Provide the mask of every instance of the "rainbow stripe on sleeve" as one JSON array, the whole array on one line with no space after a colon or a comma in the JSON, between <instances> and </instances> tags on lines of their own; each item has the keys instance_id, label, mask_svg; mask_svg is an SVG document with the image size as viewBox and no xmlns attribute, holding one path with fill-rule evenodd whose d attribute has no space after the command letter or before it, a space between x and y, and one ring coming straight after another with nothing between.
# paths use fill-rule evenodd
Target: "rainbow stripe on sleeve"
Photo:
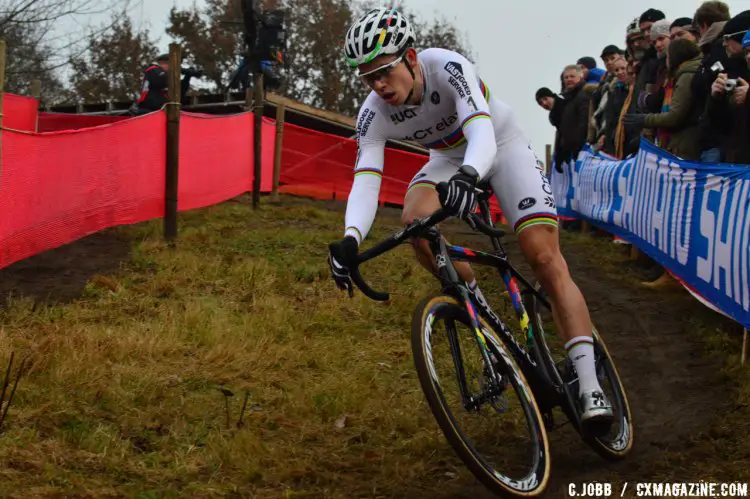
<instances>
[{"instance_id":1,"label":"rainbow stripe on sleeve","mask_svg":"<svg viewBox=\"0 0 750 499\"><path fill-rule=\"evenodd\" d=\"M361 175L371 175L379 177L382 177L382 171L372 168L363 168L356 170L354 174L355 178Z\"/></svg>"}]
</instances>

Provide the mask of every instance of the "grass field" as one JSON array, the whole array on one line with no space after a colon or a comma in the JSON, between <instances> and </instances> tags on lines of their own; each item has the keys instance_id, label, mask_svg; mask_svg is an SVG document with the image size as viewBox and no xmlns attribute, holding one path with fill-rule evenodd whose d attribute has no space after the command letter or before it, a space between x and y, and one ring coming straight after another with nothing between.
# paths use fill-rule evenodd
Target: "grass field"
<instances>
[{"instance_id":1,"label":"grass field","mask_svg":"<svg viewBox=\"0 0 750 499\"><path fill-rule=\"evenodd\" d=\"M340 237L344 214L332 204L287 198L277 207L264 200L264 209L256 213L237 201L180 215L180 240L173 250L161 241L161 221L107 231L109 236L128 247L117 267L90 277L77 299L44 301L12 295L1 312L0 360L30 355L30 369L22 379L0 439L0 497L454 497L480 489L444 440L422 395L412 361L409 339L411 313L418 298L436 289L435 282L415 264L410 247L399 248L362 269L375 288L392 292L389 304L373 303L358 293L351 301L333 287L326 263L327 243ZM748 371L737 366L738 338L716 330L726 322L683 296L673 298L692 305L694 338L700 334L705 356L721 356L722 376L731 387L730 412L721 415L684 445L664 450L674 467L643 466L644 479L704 472L701 478L724 476L722 470L747 481L750 385ZM636 275L624 268L622 248L588 236L564 235L566 251L602 252L600 271L635 287ZM379 217L372 238L382 237L399 226L393 211ZM486 284L484 294L496 294L496 284ZM601 476L617 476L617 469L605 468Z\"/></svg>"}]
</instances>

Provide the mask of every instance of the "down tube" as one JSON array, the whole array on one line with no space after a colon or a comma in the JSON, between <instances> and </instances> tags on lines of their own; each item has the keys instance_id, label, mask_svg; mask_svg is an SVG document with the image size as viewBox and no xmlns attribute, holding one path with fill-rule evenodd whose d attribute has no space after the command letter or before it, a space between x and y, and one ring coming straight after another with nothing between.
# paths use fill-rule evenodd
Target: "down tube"
<instances>
[{"instance_id":1,"label":"down tube","mask_svg":"<svg viewBox=\"0 0 750 499\"><path fill-rule=\"evenodd\" d=\"M502 271L502 277L518 319L523 333L526 338L527 344L526 348L529 349L532 347L533 335L528 314L523 304L522 297L515 278L508 269Z\"/></svg>"}]
</instances>

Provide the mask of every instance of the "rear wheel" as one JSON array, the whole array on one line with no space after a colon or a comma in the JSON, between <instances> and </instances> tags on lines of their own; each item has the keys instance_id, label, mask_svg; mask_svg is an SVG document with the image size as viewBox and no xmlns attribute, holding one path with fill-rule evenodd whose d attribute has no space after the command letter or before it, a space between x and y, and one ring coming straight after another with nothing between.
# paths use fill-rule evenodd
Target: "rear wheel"
<instances>
[{"instance_id":1,"label":"rear wheel","mask_svg":"<svg viewBox=\"0 0 750 499\"><path fill-rule=\"evenodd\" d=\"M480 352L468 313L453 297L441 294L428 297L421 301L414 312L412 324L412 343L415 365L423 391L439 426L455 451L474 475L493 492L504 497L538 497L547 487L550 471L549 444L541 415L527 382L515 361L484 321L480 321L495 372L499 375L500 382L493 380Z\"/></svg>"},{"instance_id":2,"label":"rear wheel","mask_svg":"<svg viewBox=\"0 0 750 499\"><path fill-rule=\"evenodd\" d=\"M631 452L634 438L632 416L627 396L612 358L599 332L594 328L592 332L597 377L600 385L612 405L614 416L613 424L603 436L583 436L584 441L603 458L612 461L622 460ZM563 382L568 385L572 393L578 394L578 376L564 349L563 342L557 337L551 311L532 294L528 294L525 301L533 330L534 344L543 360L546 370L556 383ZM541 290L539 283L535 283L535 289Z\"/></svg>"}]
</instances>

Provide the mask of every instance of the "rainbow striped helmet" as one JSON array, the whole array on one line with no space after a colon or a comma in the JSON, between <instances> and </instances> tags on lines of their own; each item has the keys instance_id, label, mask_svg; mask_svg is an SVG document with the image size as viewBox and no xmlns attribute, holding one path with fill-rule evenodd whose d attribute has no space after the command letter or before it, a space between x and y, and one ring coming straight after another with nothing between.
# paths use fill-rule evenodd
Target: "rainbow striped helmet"
<instances>
[{"instance_id":1,"label":"rainbow striped helmet","mask_svg":"<svg viewBox=\"0 0 750 499\"><path fill-rule=\"evenodd\" d=\"M371 61L378 56L396 54L400 53L406 48L415 42L416 37L413 28L407 19L395 9L380 8L371 10L355 22L348 30L345 41L345 57L349 65L353 68Z\"/></svg>"}]
</instances>

